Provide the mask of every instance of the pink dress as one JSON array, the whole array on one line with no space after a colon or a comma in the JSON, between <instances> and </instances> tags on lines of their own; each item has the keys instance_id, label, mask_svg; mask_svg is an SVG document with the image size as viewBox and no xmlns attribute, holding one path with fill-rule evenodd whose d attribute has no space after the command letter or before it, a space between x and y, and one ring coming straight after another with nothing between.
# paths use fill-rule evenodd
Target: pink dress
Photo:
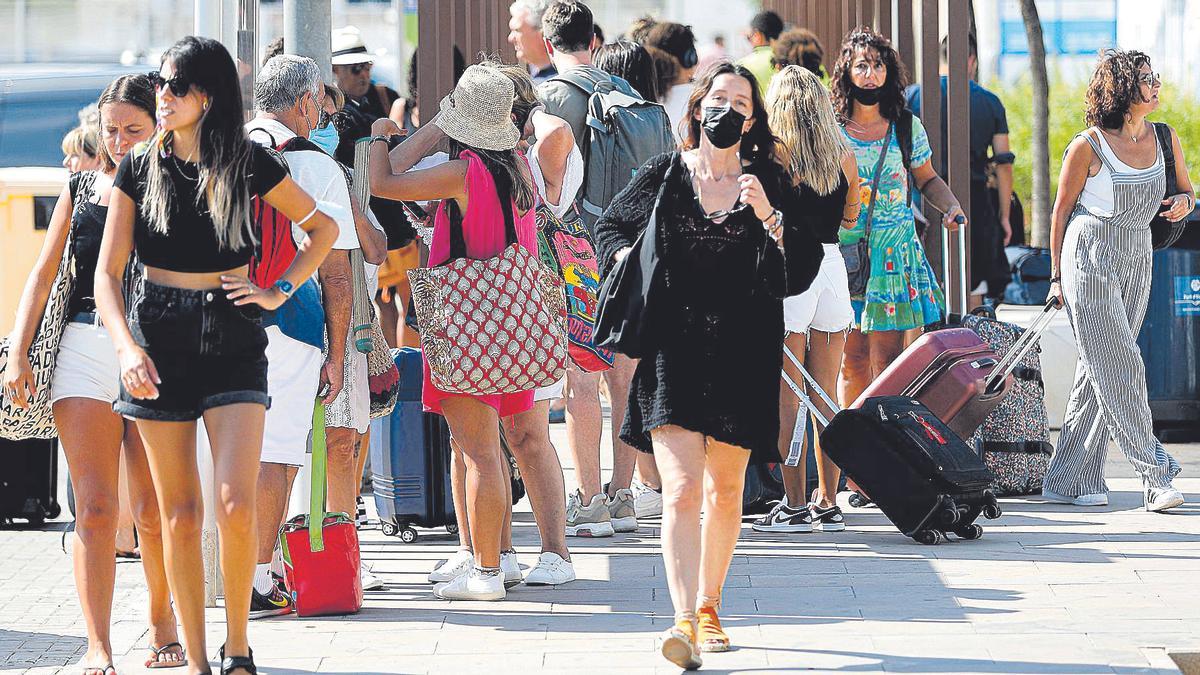
<instances>
[{"instance_id":1,"label":"pink dress","mask_svg":"<svg viewBox=\"0 0 1200 675\"><path fill-rule=\"evenodd\" d=\"M462 219L463 234L468 258L487 259L501 254L506 247L504 217L494 180L480 158L470 151L463 151L459 157L469 162L466 175L467 209ZM442 402L448 398L462 396L471 397L495 409L501 418L529 410L533 405L534 391L509 394L479 396L444 392L432 384L428 361L423 358L424 379L422 396L423 408L428 412L442 414ZM445 263L450 258L448 200L443 200L435 215L434 228L428 263L430 267ZM513 209L518 244L537 256L537 244L534 208L521 216L514 202Z\"/></svg>"}]
</instances>

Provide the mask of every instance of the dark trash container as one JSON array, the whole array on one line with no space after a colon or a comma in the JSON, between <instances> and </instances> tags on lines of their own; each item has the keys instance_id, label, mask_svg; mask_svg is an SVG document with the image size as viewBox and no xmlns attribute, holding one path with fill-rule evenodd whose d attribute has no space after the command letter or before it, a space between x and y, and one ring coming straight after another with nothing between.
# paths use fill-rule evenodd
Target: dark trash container
<instances>
[{"instance_id":1,"label":"dark trash container","mask_svg":"<svg viewBox=\"0 0 1200 675\"><path fill-rule=\"evenodd\" d=\"M1164 441L1180 442L1200 438L1200 214L1193 213L1190 224L1185 234L1175 246L1155 252L1151 294L1146 318L1137 341L1145 362L1149 400L1157 434Z\"/></svg>"}]
</instances>

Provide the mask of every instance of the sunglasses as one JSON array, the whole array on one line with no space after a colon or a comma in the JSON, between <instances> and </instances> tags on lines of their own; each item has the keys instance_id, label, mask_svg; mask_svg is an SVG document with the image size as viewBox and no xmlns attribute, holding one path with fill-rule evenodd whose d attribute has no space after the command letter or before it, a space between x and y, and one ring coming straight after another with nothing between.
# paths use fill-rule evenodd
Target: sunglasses
<instances>
[{"instance_id":1,"label":"sunglasses","mask_svg":"<svg viewBox=\"0 0 1200 675\"><path fill-rule=\"evenodd\" d=\"M148 73L148 77L157 92L161 92L167 86L175 97L183 97L187 95L191 88L191 83L178 74L169 80L164 79L158 70Z\"/></svg>"},{"instance_id":2,"label":"sunglasses","mask_svg":"<svg viewBox=\"0 0 1200 675\"><path fill-rule=\"evenodd\" d=\"M1161 85L1162 81L1161 74L1152 72L1151 73L1138 74L1138 79L1140 83L1145 84L1152 87Z\"/></svg>"},{"instance_id":3,"label":"sunglasses","mask_svg":"<svg viewBox=\"0 0 1200 675\"><path fill-rule=\"evenodd\" d=\"M338 111L334 113L328 113L322 109L319 116L318 128L325 128L332 125L336 128L340 128L344 121L348 119L348 114L343 111Z\"/></svg>"},{"instance_id":4,"label":"sunglasses","mask_svg":"<svg viewBox=\"0 0 1200 675\"><path fill-rule=\"evenodd\" d=\"M358 63L347 66L351 74L356 76L366 71L370 71L372 67L373 63Z\"/></svg>"},{"instance_id":5,"label":"sunglasses","mask_svg":"<svg viewBox=\"0 0 1200 675\"><path fill-rule=\"evenodd\" d=\"M720 220L749 208L749 204L744 202L740 202L731 209L723 209L712 212L703 212L706 219L715 221ZM699 204L699 199L697 196L697 204Z\"/></svg>"}]
</instances>

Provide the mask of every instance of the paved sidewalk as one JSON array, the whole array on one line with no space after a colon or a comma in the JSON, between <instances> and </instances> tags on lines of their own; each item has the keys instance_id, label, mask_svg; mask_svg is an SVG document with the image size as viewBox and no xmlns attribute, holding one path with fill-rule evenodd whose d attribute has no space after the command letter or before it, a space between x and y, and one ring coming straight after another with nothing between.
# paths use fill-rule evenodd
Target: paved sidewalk
<instances>
[{"instance_id":1,"label":"paved sidewalk","mask_svg":"<svg viewBox=\"0 0 1200 675\"><path fill-rule=\"evenodd\" d=\"M1200 650L1200 479L1185 474L1177 483L1193 503L1168 516L1142 512L1139 485L1116 451L1109 463L1112 506L1087 510L1024 500L1004 500L1005 516L988 524L983 540L922 547L896 533L876 510L847 510L848 532L782 536L743 532L725 592L724 619L737 651L706 657L705 671L762 673L791 671L975 673L1112 673L1177 672L1163 648ZM660 555L657 520L636 534L605 540L572 540L579 580L560 589L516 588L503 603L446 602L433 599L424 574L453 551L456 541L439 531L426 531L410 546L372 529L363 533L364 556L388 585L388 590L368 593L365 610L358 617L301 620L291 617L252 622L251 638L262 673L343 673L604 672L675 673L656 653L656 636L672 617ZM68 674L86 645L68 557L60 549L60 531L0 531L0 671ZM140 564L123 562L119 565L112 634L121 674L141 672L145 653L144 601ZM537 534L525 501L519 508L515 539L525 566L536 561ZM1185 467L1200 468L1200 445L1171 447ZM222 643L221 611L210 611L210 651ZM563 426L554 426L554 439L568 465Z\"/></svg>"}]
</instances>

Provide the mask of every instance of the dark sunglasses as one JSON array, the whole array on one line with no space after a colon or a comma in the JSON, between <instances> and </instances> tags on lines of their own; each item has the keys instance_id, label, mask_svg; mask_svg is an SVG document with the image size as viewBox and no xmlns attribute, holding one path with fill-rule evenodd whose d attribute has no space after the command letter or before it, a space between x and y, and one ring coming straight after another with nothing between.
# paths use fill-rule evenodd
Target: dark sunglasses
<instances>
[{"instance_id":1,"label":"dark sunglasses","mask_svg":"<svg viewBox=\"0 0 1200 675\"><path fill-rule=\"evenodd\" d=\"M332 125L336 128L340 128L344 121L349 117L344 111L338 111L334 113L328 113L322 109L319 116L318 128L325 128Z\"/></svg>"},{"instance_id":2,"label":"dark sunglasses","mask_svg":"<svg viewBox=\"0 0 1200 675\"><path fill-rule=\"evenodd\" d=\"M157 92L161 92L164 86L169 88L173 95L177 97L183 97L187 95L191 88L191 83L178 74L169 80L164 79L158 70L148 73L148 77Z\"/></svg>"},{"instance_id":3,"label":"dark sunglasses","mask_svg":"<svg viewBox=\"0 0 1200 675\"><path fill-rule=\"evenodd\" d=\"M704 212L705 219L716 221L720 220L749 208L749 204L744 202L739 201L735 206L730 209L722 209L712 212ZM699 199L697 196L697 204L700 204Z\"/></svg>"},{"instance_id":4,"label":"dark sunglasses","mask_svg":"<svg viewBox=\"0 0 1200 675\"><path fill-rule=\"evenodd\" d=\"M363 72L371 70L373 63L363 62L365 63L360 63L354 64L347 66L352 74L357 76Z\"/></svg>"}]
</instances>

